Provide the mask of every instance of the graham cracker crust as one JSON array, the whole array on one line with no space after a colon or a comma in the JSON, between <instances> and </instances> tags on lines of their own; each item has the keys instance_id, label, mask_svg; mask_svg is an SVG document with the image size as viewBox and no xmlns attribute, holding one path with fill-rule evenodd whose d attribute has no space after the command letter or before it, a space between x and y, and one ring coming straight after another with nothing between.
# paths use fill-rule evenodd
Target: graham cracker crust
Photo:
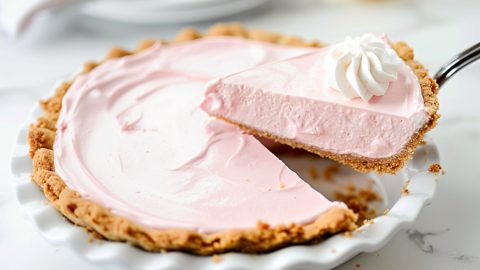
<instances>
[{"instance_id":1,"label":"graham cracker crust","mask_svg":"<svg viewBox=\"0 0 480 270\"><path fill-rule=\"evenodd\" d=\"M438 92L438 86L434 79L429 76L427 71L422 64L415 60L413 50L405 42L398 42L391 45L402 60L410 67L417 77L420 84L425 107L428 115L428 121L410 138L401 151L391 157L381 158L371 158L350 154L340 154L327 151L308 145L300 143L292 139L278 136L237 122L218 115L213 115L216 117L237 126L246 132L253 135L267 138L282 144L288 145L294 148L300 148L323 157L331 159L348 166L360 172L365 172L387 173L394 174L404 167L407 161L411 159L416 148L423 143L423 139L426 133L435 126L440 116L438 112L439 105L437 96Z\"/></svg>"},{"instance_id":2,"label":"graham cracker crust","mask_svg":"<svg viewBox=\"0 0 480 270\"><path fill-rule=\"evenodd\" d=\"M273 227L259 221L255 228L243 230L228 230L210 234L205 234L183 229L154 229L139 225L132 221L113 213L108 209L83 197L77 192L67 187L64 181L55 173L53 144L56 133L56 123L61 109L63 97L75 79L65 82L57 88L53 96L40 102L44 114L38 118L36 123L31 124L28 136L30 148L29 154L33 161L33 168L32 179L41 189L52 205L70 221L76 225L81 226L92 232L96 233L109 240L127 242L148 251L156 252L175 251L182 251L200 255L210 255L233 251L248 253L265 253L288 245L315 243L335 233L352 230L356 228L357 215L347 208L334 207L319 216L314 222L305 225L299 224L286 224ZM103 61L130 55L148 48L158 41L166 44L173 44L206 37L222 35L242 37L248 39L274 43L289 46L306 46L321 47L321 43L314 41L307 42L297 37L278 34L257 29L247 30L238 24L218 24L211 27L205 35L192 28L186 28L179 32L174 40L169 42L152 39L142 41L134 51L129 51L116 47L112 48ZM82 74L88 73L102 63L92 61L85 63Z\"/></svg>"}]
</instances>

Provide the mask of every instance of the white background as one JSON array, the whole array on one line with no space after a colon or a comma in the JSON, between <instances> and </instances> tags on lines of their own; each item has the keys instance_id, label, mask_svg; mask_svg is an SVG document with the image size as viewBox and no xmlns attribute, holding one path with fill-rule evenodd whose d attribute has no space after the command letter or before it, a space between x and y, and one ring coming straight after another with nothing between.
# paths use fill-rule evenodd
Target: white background
<instances>
[{"instance_id":1,"label":"white background","mask_svg":"<svg viewBox=\"0 0 480 270\"><path fill-rule=\"evenodd\" d=\"M65 248L52 246L42 238L16 203L9 172L9 158L18 128L26 118L32 105L38 98L46 95L51 85L76 68L87 59L99 59L111 46L116 44L129 48L134 47L137 42L147 37L171 38L182 26L137 26L112 24L77 15L66 27L59 29L44 25L36 27L21 40L13 42L0 37L0 269L74 269L91 270L100 268L87 263ZM446 174L440 181L436 197L432 204L424 210L412 231L400 233L380 251L358 256L337 269L480 269L480 61L461 71L441 89L440 98L442 119L430 136L437 142ZM473 44L480 41L480 1L431 0L427 1L378 1L374 4L355 1L276 0L255 10L224 19L221 21L238 21L250 27L259 27L309 38L315 38L328 42L340 41L347 35L356 35L366 32L387 33L392 40L405 40L415 49L416 57L434 72L453 55ZM200 29L204 29L213 22L197 24Z\"/></svg>"}]
</instances>

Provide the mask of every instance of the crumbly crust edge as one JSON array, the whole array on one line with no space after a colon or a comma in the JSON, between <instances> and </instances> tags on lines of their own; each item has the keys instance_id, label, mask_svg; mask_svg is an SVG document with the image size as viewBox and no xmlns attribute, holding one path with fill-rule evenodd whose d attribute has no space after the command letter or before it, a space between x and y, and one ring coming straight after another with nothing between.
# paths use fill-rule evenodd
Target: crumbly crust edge
<instances>
[{"instance_id":1,"label":"crumbly crust edge","mask_svg":"<svg viewBox=\"0 0 480 270\"><path fill-rule=\"evenodd\" d=\"M398 42L391 45L402 60L410 67L417 77L420 84L425 107L428 115L428 120L409 140L405 145L400 152L390 157L384 158L371 158L350 154L338 154L323 150L315 147L300 143L292 139L281 137L275 135L231 120L222 116L217 115L216 117L237 126L246 132L255 135L268 138L280 143L288 145L294 148L298 148L303 149L323 157L329 158L363 173L370 172L375 172L381 174L386 173L395 174L412 158L416 148L421 144L426 133L436 126L437 121L440 116L438 112L439 105L437 96L438 92L438 86L434 79L429 76L427 71L422 64L415 60L413 50L404 42Z\"/></svg>"},{"instance_id":2,"label":"crumbly crust edge","mask_svg":"<svg viewBox=\"0 0 480 270\"><path fill-rule=\"evenodd\" d=\"M121 216L114 214L108 209L99 204L82 197L79 193L67 187L65 183L55 172L53 147L56 131L56 124L61 108L63 97L75 79L64 83L57 88L53 96L45 100L39 101L44 113L30 126L28 140L30 148L29 154L33 161L33 168L32 179L42 190L49 202L72 223L97 233L109 240L126 242L151 252L182 251L200 255L210 255L233 251L248 253L263 253L290 245L318 242L332 234L347 230L352 230L356 228L357 215L349 209L335 206L319 216L314 222L305 225L299 224L286 224L273 227L259 221L256 228L241 230L226 230L211 234L204 234L184 229L153 229L138 224ZM315 41L307 42L297 37L278 34L258 29L247 30L239 24L218 24L209 28L208 32L204 35L192 28L186 28L179 32L174 40L170 42L152 39L144 40L135 50L130 52L117 47L112 48L103 61L130 55L148 48L157 42L172 44L212 36L236 36L249 39L291 46L305 46L322 47L321 43ZM87 62L79 75L88 73L102 62Z\"/></svg>"}]
</instances>

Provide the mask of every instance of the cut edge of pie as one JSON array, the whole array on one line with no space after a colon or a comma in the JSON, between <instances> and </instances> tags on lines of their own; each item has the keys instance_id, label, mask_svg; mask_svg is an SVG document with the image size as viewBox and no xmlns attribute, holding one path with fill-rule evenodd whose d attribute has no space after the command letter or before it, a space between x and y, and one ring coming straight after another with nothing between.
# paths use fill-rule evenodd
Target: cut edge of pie
<instances>
[{"instance_id":1,"label":"cut edge of pie","mask_svg":"<svg viewBox=\"0 0 480 270\"><path fill-rule=\"evenodd\" d=\"M414 59L414 51L404 42L398 42L391 45L398 55L408 66L414 73L418 79L420 86L428 119L422 127L415 133L411 136L400 151L394 155L389 157L375 158L366 157L353 154L347 154L335 153L324 150L299 142L294 139L278 136L267 131L260 130L218 114L210 114L222 120L237 126L246 132L250 134L270 139L282 144L295 148L303 149L320 156L334 160L342 164L349 166L358 171L363 173L370 172L395 174L405 166L406 162L412 158L416 148L421 144L426 133L436 126L437 120L441 117L438 113L439 104L437 96L438 92L438 86L434 79L429 76L428 72L423 65Z\"/></svg>"},{"instance_id":2,"label":"cut edge of pie","mask_svg":"<svg viewBox=\"0 0 480 270\"><path fill-rule=\"evenodd\" d=\"M209 234L203 234L195 231L183 229L154 229L143 226L113 213L109 209L82 196L77 192L69 188L65 183L55 172L53 145L56 133L56 125L61 109L62 99L75 79L59 85L52 97L40 102L43 113L34 124L30 125L28 140L30 147L30 156L33 161L32 179L43 191L46 197L55 208L74 224L99 234L109 240L128 242L143 249L154 252L173 251L183 251L200 255L210 255L233 251L248 253L261 253L271 251L289 245L317 242L332 234L355 229L356 225L357 215L349 209L335 206L323 213L313 222L309 224L288 224L273 226L258 221L256 228L240 230L227 230ZM311 42L306 42L297 37L287 36L261 30L247 30L238 24L218 24L211 27L207 34L203 35L192 28L186 28L179 32L172 43L183 42L209 36L236 36L254 40L268 42L290 46L303 46L322 47L321 43L315 41ZM115 47L110 50L105 60L127 56L147 49L159 40L150 39L141 42L136 50L131 52ZM88 73L102 62L87 62L80 74ZM411 54L411 50L404 45L405 55ZM432 99L432 104L436 105L436 99ZM159 42L170 43L165 41Z\"/></svg>"}]
</instances>

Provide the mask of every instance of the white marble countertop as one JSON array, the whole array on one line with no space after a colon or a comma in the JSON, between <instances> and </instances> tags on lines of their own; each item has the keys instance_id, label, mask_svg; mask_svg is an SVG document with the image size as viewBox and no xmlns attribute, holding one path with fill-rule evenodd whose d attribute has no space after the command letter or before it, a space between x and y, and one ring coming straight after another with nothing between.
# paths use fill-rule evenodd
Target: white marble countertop
<instances>
[{"instance_id":1,"label":"white marble countertop","mask_svg":"<svg viewBox=\"0 0 480 270\"><path fill-rule=\"evenodd\" d=\"M0 269L74 269L91 270L99 268L84 261L65 248L52 246L43 239L17 205L9 177L9 157L19 125L24 122L34 101L45 95L50 85L76 68L85 60L99 58L114 44L132 48L141 39L149 37L171 37L181 26L145 26L113 25L78 17L73 20L67 29L47 32L34 31L18 42L12 43L0 38L0 255ZM429 135L437 142L446 174L441 180L433 203L425 209L412 230L399 233L380 251L355 257L337 269L480 269L480 171L480 118L480 63L472 65L459 73L441 89L440 99L442 118L437 128ZM428 1L382 1L376 4L356 4L349 6L328 1L303 0L299 1L277 0L256 10L227 18L222 21L238 21L252 27L260 27L310 38L316 38L327 41L338 41L346 35L355 35L365 32L388 33L392 40L405 40L414 47L417 56L430 70L435 71L454 54L480 40L480 1L432 0ZM213 22L197 24L203 29Z\"/></svg>"}]
</instances>

